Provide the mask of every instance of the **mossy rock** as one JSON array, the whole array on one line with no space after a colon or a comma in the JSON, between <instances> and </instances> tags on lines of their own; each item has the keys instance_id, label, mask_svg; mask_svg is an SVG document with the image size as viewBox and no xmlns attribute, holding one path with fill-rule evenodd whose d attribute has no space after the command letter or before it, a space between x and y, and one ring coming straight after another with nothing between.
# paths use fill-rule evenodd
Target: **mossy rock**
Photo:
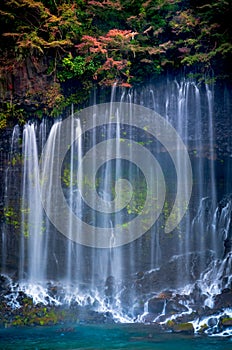
<instances>
[{"instance_id":1,"label":"mossy rock","mask_svg":"<svg viewBox=\"0 0 232 350\"><path fill-rule=\"evenodd\" d=\"M172 320L168 320L166 324L168 328L173 328L175 326L175 322Z\"/></svg>"},{"instance_id":2,"label":"mossy rock","mask_svg":"<svg viewBox=\"0 0 232 350\"><path fill-rule=\"evenodd\" d=\"M176 333L182 333L193 334L194 332L194 328L192 324L193 323L181 323L179 324L175 324L172 328L172 330Z\"/></svg>"},{"instance_id":3,"label":"mossy rock","mask_svg":"<svg viewBox=\"0 0 232 350\"><path fill-rule=\"evenodd\" d=\"M19 310L18 309L18 314L14 314L12 319L10 323L13 326L34 326L41 325L39 326L49 325L53 325L61 323L66 320L75 320L75 315L67 311L57 308L50 308L52 309L45 307L34 307L29 304L28 306L28 304L23 308Z\"/></svg>"},{"instance_id":4,"label":"mossy rock","mask_svg":"<svg viewBox=\"0 0 232 350\"><path fill-rule=\"evenodd\" d=\"M203 324L198 331L199 335L200 334L206 333L204 332L208 329L208 325L207 324Z\"/></svg>"},{"instance_id":5,"label":"mossy rock","mask_svg":"<svg viewBox=\"0 0 232 350\"><path fill-rule=\"evenodd\" d=\"M232 326L232 318L228 317L224 317L226 318L222 318L221 323L223 326Z\"/></svg>"}]
</instances>

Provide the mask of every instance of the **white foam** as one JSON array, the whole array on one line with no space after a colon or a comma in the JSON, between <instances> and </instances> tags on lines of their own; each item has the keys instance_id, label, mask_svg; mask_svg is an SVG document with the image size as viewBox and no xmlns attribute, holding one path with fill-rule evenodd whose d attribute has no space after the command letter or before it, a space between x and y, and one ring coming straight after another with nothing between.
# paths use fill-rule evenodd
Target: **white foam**
<instances>
[{"instance_id":1,"label":"white foam","mask_svg":"<svg viewBox=\"0 0 232 350\"><path fill-rule=\"evenodd\" d=\"M208 316L201 319L197 319L191 322L192 323L194 328L194 332L197 334L202 332L211 336L228 336L232 335L232 326L225 327L221 332L218 328L220 319L223 318L232 318L232 310L231 308L227 308L222 312L220 314ZM215 320L215 325L211 326L210 327L209 322L210 318Z\"/></svg>"},{"instance_id":2,"label":"white foam","mask_svg":"<svg viewBox=\"0 0 232 350\"><path fill-rule=\"evenodd\" d=\"M19 290L23 292L27 295L32 298L34 304L38 304L41 303L45 305L57 305L55 306L61 305L61 302L57 299L49 295L47 288L40 284L28 283L21 283L19 286Z\"/></svg>"}]
</instances>

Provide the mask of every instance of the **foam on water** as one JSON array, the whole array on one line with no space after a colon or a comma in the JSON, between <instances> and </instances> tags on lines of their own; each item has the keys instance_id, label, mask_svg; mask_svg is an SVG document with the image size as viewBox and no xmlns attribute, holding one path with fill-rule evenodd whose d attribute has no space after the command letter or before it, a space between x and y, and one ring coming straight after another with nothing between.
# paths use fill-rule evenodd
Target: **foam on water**
<instances>
[{"instance_id":1,"label":"foam on water","mask_svg":"<svg viewBox=\"0 0 232 350\"><path fill-rule=\"evenodd\" d=\"M219 321L223 318L232 318L232 309L230 308L226 308L226 309L218 314L205 317L201 319L199 318L194 321L191 322L193 325L195 333L205 333L211 336L232 336L232 326L227 326L226 329L220 330L219 325Z\"/></svg>"}]
</instances>

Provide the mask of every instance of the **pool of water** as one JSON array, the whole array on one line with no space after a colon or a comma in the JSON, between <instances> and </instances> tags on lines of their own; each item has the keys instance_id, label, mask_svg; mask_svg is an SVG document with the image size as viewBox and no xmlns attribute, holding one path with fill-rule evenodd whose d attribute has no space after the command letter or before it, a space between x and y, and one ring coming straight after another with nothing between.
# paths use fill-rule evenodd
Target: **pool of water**
<instances>
[{"instance_id":1,"label":"pool of water","mask_svg":"<svg viewBox=\"0 0 232 350\"><path fill-rule=\"evenodd\" d=\"M20 350L41 350L70 349L74 350L81 349L89 350L108 349L125 349L158 350L189 350L193 349L206 350L232 350L232 338L228 337L189 336L168 333L164 334L157 333L152 326L136 325L132 325L75 325L60 327L11 328L7 329L0 329L0 349L3 350L15 349Z\"/></svg>"}]
</instances>

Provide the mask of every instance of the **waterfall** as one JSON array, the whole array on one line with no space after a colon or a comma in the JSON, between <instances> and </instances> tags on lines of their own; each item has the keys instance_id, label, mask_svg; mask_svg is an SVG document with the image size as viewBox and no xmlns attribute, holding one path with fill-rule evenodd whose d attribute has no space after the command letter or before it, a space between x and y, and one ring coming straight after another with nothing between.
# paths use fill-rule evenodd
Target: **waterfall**
<instances>
[{"instance_id":1,"label":"waterfall","mask_svg":"<svg viewBox=\"0 0 232 350\"><path fill-rule=\"evenodd\" d=\"M166 118L176 129L188 148L191 157L194 180L190 210L186 214L176 231L176 239L178 243L173 253L180 256L185 255L185 270L180 262L179 271L183 272L179 274L180 284L185 280L187 282L190 277L190 266L191 264L189 252L194 251L204 252L207 248L217 250L219 246L218 241L213 232L211 226L208 230L204 223L206 219L207 212L204 212L199 220L199 214L202 210L201 206L206 200L206 196L208 204L207 207L212 213L215 209L217 199L215 183L215 162L216 156L215 152L214 121L214 90L210 85L201 86L190 80L174 81L167 80L166 85L163 83L154 89L152 85L146 88L139 94L134 94L134 102L147 106L152 108ZM185 184L185 166L181 158L179 158L178 163L181 170L181 182ZM201 253L201 269L204 269L207 259ZM157 227L160 235L162 231L161 227ZM180 157L178 152L176 157Z\"/></svg>"},{"instance_id":2,"label":"waterfall","mask_svg":"<svg viewBox=\"0 0 232 350\"><path fill-rule=\"evenodd\" d=\"M228 189L228 183L218 190L218 178L231 173L231 162L217 170L220 159L217 146L217 119L214 96L215 92L212 86L197 83L190 79L173 80L169 78L140 88L126 90L113 85L110 100L104 110L98 107L97 102L103 99L95 93L94 99L96 105L86 110L92 114L71 113L68 124L60 120L51 125L44 120L39 124L30 122L24 126L22 135L20 175L16 173L14 154L19 152L20 127L14 128L8 166L5 173L5 212L14 207L21 221L20 234L16 243L18 250L19 279L32 284L40 283L44 287L48 281L63 284L65 290L63 300L70 302L75 300L85 305L90 304L98 310L116 310L121 315L127 313L132 318L137 316L141 306L142 314L147 300L163 290L176 290L197 283L202 292L209 296L206 305L211 305L212 296L231 284L231 214L232 206L230 196L222 199ZM178 140L167 150L162 143L153 136L146 124L141 130L133 124L135 117L134 113L141 105L158 113L174 128L188 150L192 166L193 180L191 201L187 204L188 190L188 162L184 159ZM152 210L138 228L146 226L158 205L162 207L157 219L145 233L121 245L115 246L118 233L123 232L125 236L132 237L137 227L130 228L127 221L132 221L145 208L148 183L151 187L150 193ZM8 256L11 243L9 225L5 222L2 229L1 264L2 272L7 272L9 261ZM165 232L165 226L170 214L174 222L180 213L172 211L179 185L182 195L177 201L178 207L186 207L185 215L171 232ZM146 176L136 163L133 150L134 143L138 144L137 153L144 147L153 157L143 156L141 161L146 169ZM162 170L166 188L163 205L156 201L162 191L162 178L158 176L159 169ZM108 228L110 244L98 244L99 237L108 237L105 233ZM127 107L128 119L124 124L124 103ZM13 203L13 187L18 191L18 197ZM88 234L86 227L91 231L91 239L86 238ZM151 164L154 157L157 162L156 168ZM227 106L226 113L230 110L226 96ZM99 124L101 117L105 122ZM232 150L226 151L232 155Z\"/></svg>"},{"instance_id":3,"label":"waterfall","mask_svg":"<svg viewBox=\"0 0 232 350\"><path fill-rule=\"evenodd\" d=\"M42 206L40 198L40 181L39 168L38 149L36 137L36 126L33 124L27 124L23 131L23 144L22 148L23 160L22 189L22 196L21 211L22 215L21 236L20 273L20 278L22 279L26 277L31 281L42 281L46 277L45 273L46 259L47 254L45 245L46 239L44 239L45 229L43 226L43 221Z\"/></svg>"},{"instance_id":4,"label":"waterfall","mask_svg":"<svg viewBox=\"0 0 232 350\"><path fill-rule=\"evenodd\" d=\"M60 130L61 122L56 122L51 129L46 143L48 151L43 161L40 159L40 170L41 182L43 185L44 181L48 181L47 190L47 199L48 207L54 205L55 201L54 196L53 198L54 193L52 191L53 185L56 187L57 183L52 183L52 180L56 179L58 183L59 179L53 176L53 172L57 172L58 170L52 166L56 164L56 160L59 155L60 145ZM49 255L45 256L44 263L45 261L46 270L45 272L47 277L56 279L56 274L58 273L59 269L60 262L56 254L56 242L51 236L52 224L46 215L45 224L46 222L46 229L44 237L44 242L47 247L47 252L49 248ZM50 265L53 261L53 266L51 269ZM39 258L43 260L43 255ZM41 202L41 196L40 198L40 204ZM47 175L50 174L50 177Z\"/></svg>"},{"instance_id":5,"label":"waterfall","mask_svg":"<svg viewBox=\"0 0 232 350\"><path fill-rule=\"evenodd\" d=\"M163 252L160 246L160 238L163 234L163 223L160 219L150 231L150 251L145 263L151 269L157 268L173 255L185 256L185 270L181 269L181 259L179 269L182 273L177 276L178 284L189 281L190 275L190 251L205 251L208 237L204 233L204 218L200 219L201 203L207 194L211 203L216 203L214 160L210 155L209 165L205 165L202 155L203 139L207 136L210 146L209 152L213 151L213 91L206 85L206 98L202 104L203 94L193 81L184 80L180 81L167 82L165 93L151 86L141 91L131 90L128 94L125 90L117 90L116 84L112 89L111 101L118 100L150 107L163 115L175 128L196 159L196 167L193 168L195 179L194 197L192 206L200 206L191 225L191 218L192 214L188 211L175 231L176 241L169 253ZM127 249L123 247L109 250L87 249L77 244L71 239L65 241L62 250L55 236L54 230L48 220L43 217L39 201L39 182L34 184L29 175L32 171L30 167L37 171L38 156L38 149L35 132L33 125L28 125L24 131L23 153L26 160L24 165L23 176L23 193L22 200L25 211L30 197L35 205L35 210L30 209L29 214L22 214L22 232L29 224L31 232L28 239L28 248L24 247L26 239L22 234L21 251L21 265L25 265L26 253L29 259L35 253L33 249L37 246L37 267L30 263L29 275L39 276L39 269L43 276L56 274L56 278L64 278L70 285L74 280L85 281L91 279L93 288L93 280L98 283L97 274L104 282L111 274L119 280L123 279L122 269L129 269L128 275L136 270L134 259L136 249L144 250L148 248L146 241L142 239ZM77 183L88 181L84 169L78 170L79 159L97 142L116 138L116 149L111 155L111 149L106 147L105 154L106 159L113 158L116 151L117 160L107 162L99 170L99 195L106 203L112 199L112 185L120 178L124 176L123 164L120 160L120 148L127 134L131 134L134 139L141 143L145 143L144 136L136 135L134 129L120 130L120 111L115 124L108 123L107 115L105 125L100 129L94 128L87 138L83 136L70 147L68 155L65 159L63 179L66 175L65 186L66 199L75 214L90 221L92 225L96 224L105 227L113 227L120 222L120 212L115 216L103 214L97 215L82 204L83 200L81 193L83 189L78 187ZM50 165L55 164L56 158L59 153L61 122L53 125L47 140L47 153L46 162L43 166L42 177L46 177L46 172L51 171ZM186 182L186 171L180 154L177 149L177 165L181 177L179 181L185 186ZM57 200L52 175L47 190L47 202L55 203ZM73 227L72 212L69 217L67 226L68 238L72 236ZM133 182L136 178L133 167L128 166L128 180ZM45 254L45 260L49 261L49 267L39 268L42 260L41 256L43 249ZM40 131L40 137L44 146L47 131L44 125ZM166 204L168 212L170 210L168 202L174 199L173 187ZM70 129L70 141L75 137L74 132L75 128L73 123ZM204 178L210 174L210 182L206 189L204 185ZM92 166L93 172L97 171L95 162L97 154L92 158ZM35 223L33 244L30 239L33 230L31 220ZM46 226L44 234L39 233L42 222ZM52 250L53 258L46 256L47 249ZM162 147L158 143L154 151L160 153ZM166 171L170 164L166 160L162 163ZM204 122L208 119L208 131L204 130ZM204 166L208 166L207 175L203 173ZM182 188L183 198L187 192L187 188ZM205 263L203 255L201 265L203 270ZM85 267L81 266L80 260L85 260ZM125 250L129 258L125 260ZM27 154L30 147L32 154ZM212 249L217 249L214 242ZM110 106L109 114L113 113ZM61 263L61 257L66 259ZM142 263L139 268L144 268Z\"/></svg>"}]
</instances>

